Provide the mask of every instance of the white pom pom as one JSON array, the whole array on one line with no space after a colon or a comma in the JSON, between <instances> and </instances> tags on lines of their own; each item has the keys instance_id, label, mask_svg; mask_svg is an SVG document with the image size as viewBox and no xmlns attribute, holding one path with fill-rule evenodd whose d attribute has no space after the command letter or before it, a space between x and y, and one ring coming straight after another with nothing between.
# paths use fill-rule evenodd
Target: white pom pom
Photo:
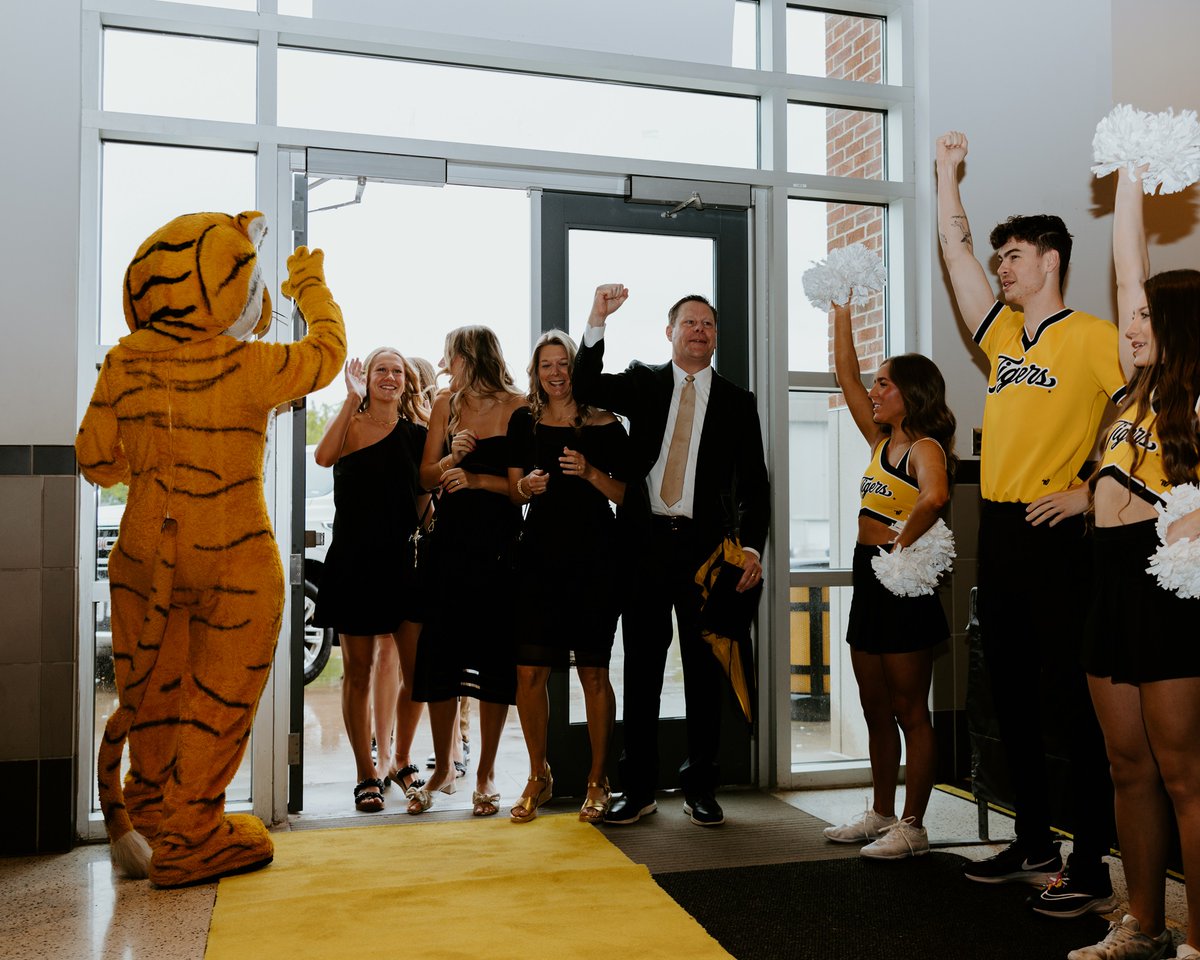
<instances>
[{"instance_id":1,"label":"white pom pom","mask_svg":"<svg viewBox=\"0 0 1200 960\"><path fill-rule=\"evenodd\" d=\"M1164 503L1158 507L1159 515L1156 528L1160 541L1160 546L1152 556L1147 572L1155 575L1162 589L1174 592L1184 599L1200 599L1200 542L1184 538L1170 545L1166 544L1166 531L1171 524L1186 515L1200 509L1200 488L1193 484L1185 484L1176 487L1164 494Z\"/></svg>"},{"instance_id":2,"label":"white pom pom","mask_svg":"<svg viewBox=\"0 0 1200 960\"><path fill-rule=\"evenodd\" d=\"M828 311L832 304L862 306L867 302L872 294L882 289L886 281L886 272L880 258L860 242L830 251L827 260L817 262L803 274L802 281L806 297L820 310Z\"/></svg>"},{"instance_id":3,"label":"white pom pom","mask_svg":"<svg viewBox=\"0 0 1200 960\"><path fill-rule=\"evenodd\" d=\"M871 563L877 577L884 587L897 596L915 596L932 594L942 574L951 570L956 553L953 533L942 520L938 519L935 524L911 545L903 550L895 549L872 558ZM898 531L903 529L904 523L895 525Z\"/></svg>"},{"instance_id":4,"label":"white pom pom","mask_svg":"<svg viewBox=\"0 0 1200 960\"><path fill-rule=\"evenodd\" d=\"M852 288L851 304L858 306L865 304L872 294L882 290L886 281L886 272L880 257L859 242L848 246L830 251L828 258L828 266L838 274Z\"/></svg>"},{"instance_id":5,"label":"white pom pom","mask_svg":"<svg viewBox=\"0 0 1200 960\"><path fill-rule=\"evenodd\" d=\"M852 291L849 284L824 261L814 263L802 276L802 283L805 295L816 308L828 312L834 303L845 304L849 299Z\"/></svg>"},{"instance_id":6,"label":"white pom pom","mask_svg":"<svg viewBox=\"0 0 1200 960\"><path fill-rule=\"evenodd\" d=\"M1139 166L1148 165L1143 177L1143 190L1152 195L1158 188L1162 194L1177 192L1200 179L1200 124L1194 111L1186 110L1176 114L1170 109L1155 115L1126 105L1118 105L1097 126L1093 141L1093 173L1098 177L1107 175L1118 169L1132 170Z\"/></svg>"},{"instance_id":7,"label":"white pom pom","mask_svg":"<svg viewBox=\"0 0 1200 960\"><path fill-rule=\"evenodd\" d=\"M134 829L111 844L110 855L114 866L121 875L133 879L145 879L148 875L152 852L151 847L145 838Z\"/></svg>"}]
</instances>

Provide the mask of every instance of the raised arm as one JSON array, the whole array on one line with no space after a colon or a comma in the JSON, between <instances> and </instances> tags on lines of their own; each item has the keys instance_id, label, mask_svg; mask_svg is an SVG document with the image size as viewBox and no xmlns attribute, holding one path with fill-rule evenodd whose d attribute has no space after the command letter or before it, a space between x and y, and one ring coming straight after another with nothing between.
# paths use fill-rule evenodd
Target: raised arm
<instances>
[{"instance_id":1,"label":"raised arm","mask_svg":"<svg viewBox=\"0 0 1200 960\"><path fill-rule=\"evenodd\" d=\"M631 406L637 404L639 390L626 374L603 374L604 342L602 332L607 320L628 298L630 292L621 284L604 284L596 288L585 334L581 341L572 372L572 389L576 399L597 407L627 414Z\"/></svg>"},{"instance_id":2,"label":"raised arm","mask_svg":"<svg viewBox=\"0 0 1200 960\"><path fill-rule=\"evenodd\" d=\"M361 360L356 357L348 361L344 370L344 377L347 388L347 396L335 417L328 421L324 431L314 451L315 462L322 467L332 467L340 457L346 441L353 416L366 395L366 384Z\"/></svg>"},{"instance_id":3,"label":"raised arm","mask_svg":"<svg viewBox=\"0 0 1200 960\"><path fill-rule=\"evenodd\" d=\"M1118 170L1113 223L1113 247L1114 269L1117 287L1118 348L1122 369L1128 381L1134 370L1131 342L1124 336L1136 312L1146 308L1144 285L1149 273L1149 264L1143 216L1144 193L1142 183L1142 167L1131 176L1126 170Z\"/></svg>"},{"instance_id":4,"label":"raised arm","mask_svg":"<svg viewBox=\"0 0 1200 960\"><path fill-rule=\"evenodd\" d=\"M848 408L858 428L873 449L880 438L881 432L873 417L872 403L862 382L859 362L852 332L851 313L849 306L834 304L834 354L836 375Z\"/></svg>"},{"instance_id":5,"label":"raised arm","mask_svg":"<svg viewBox=\"0 0 1200 960\"><path fill-rule=\"evenodd\" d=\"M974 254L972 234L960 195L959 180L960 169L968 150L967 138L961 132L951 131L938 138L936 146L938 232L941 252L950 276L952 288L962 320L973 338L996 298L984 268Z\"/></svg>"}]
</instances>

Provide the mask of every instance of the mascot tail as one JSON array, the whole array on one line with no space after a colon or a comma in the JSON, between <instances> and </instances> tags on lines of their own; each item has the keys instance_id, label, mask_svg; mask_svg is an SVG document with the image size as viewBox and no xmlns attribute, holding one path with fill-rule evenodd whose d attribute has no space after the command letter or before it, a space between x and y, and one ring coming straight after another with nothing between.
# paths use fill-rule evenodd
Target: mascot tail
<instances>
[{"instance_id":1,"label":"mascot tail","mask_svg":"<svg viewBox=\"0 0 1200 960\"><path fill-rule=\"evenodd\" d=\"M120 692L121 701L117 710L109 717L98 753L97 765L99 798L111 844L111 859L121 873L132 878L145 878L148 874L152 851L146 839L135 831L126 808L121 772L122 756L133 721L137 715L156 664L164 635L173 587L177 548L177 523L168 517L163 524L157 554L154 558L150 593L145 616L133 652L127 678Z\"/></svg>"}]
</instances>

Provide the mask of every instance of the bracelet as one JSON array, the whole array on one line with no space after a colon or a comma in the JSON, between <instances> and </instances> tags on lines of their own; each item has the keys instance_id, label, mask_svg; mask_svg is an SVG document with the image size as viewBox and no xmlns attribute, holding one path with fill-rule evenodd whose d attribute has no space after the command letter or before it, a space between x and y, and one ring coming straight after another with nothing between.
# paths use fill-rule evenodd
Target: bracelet
<instances>
[{"instance_id":1,"label":"bracelet","mask_svg":"<svg viewBox=\"0 0 1200 960\"><path fill-rule=\"evenodd\" d=\"M516 488L519 496L526 500L532 500L532 494L524 489L522 485L526 483L526 477L522 477L517 481Z\"/></svg>"}]
</instances>

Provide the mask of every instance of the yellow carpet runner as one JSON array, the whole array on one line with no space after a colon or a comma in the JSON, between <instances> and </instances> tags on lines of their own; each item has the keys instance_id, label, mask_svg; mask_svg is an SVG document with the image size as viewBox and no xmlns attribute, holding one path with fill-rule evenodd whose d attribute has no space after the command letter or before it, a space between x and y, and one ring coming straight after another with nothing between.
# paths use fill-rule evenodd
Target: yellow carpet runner
<instances>
[{"instance_id":1,"label":"yellow carpet runner","mask_svg":"<svg viewBox=\"0 0 1200 960\"><path fill-rule=\"evenodd\" d=\"M490 820L301 831L275 834L275 862L260 872L221 880L209 932L206 960L329 960L394 956L488 960L609 960L613 957L729 960L730 955L656 884L645 867L629 860L595 828L579 823L574 814L540 816L535 823L514 826L503 815Z\"/></svg>"}]
</instances>

